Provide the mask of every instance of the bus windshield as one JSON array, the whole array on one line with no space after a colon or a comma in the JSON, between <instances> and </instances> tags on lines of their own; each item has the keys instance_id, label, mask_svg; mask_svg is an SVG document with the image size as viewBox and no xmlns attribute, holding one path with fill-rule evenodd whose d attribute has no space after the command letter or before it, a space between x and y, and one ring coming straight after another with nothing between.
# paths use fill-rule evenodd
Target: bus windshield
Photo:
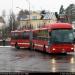
<instances>
[{"instance_id":1,"label":"bus windshield","mask_svg":"<svg viewBox=\"0 0 75 75\"><path fill-rule=\"evenodd\" d=\"M73 32L73 30L69 29L71 30L65 29L66 30L62 29L58 29L60 30L53 30L51 34L52 39L50 40L54 43L72 43L74 39Z\"/></svg>"}]
</instances>

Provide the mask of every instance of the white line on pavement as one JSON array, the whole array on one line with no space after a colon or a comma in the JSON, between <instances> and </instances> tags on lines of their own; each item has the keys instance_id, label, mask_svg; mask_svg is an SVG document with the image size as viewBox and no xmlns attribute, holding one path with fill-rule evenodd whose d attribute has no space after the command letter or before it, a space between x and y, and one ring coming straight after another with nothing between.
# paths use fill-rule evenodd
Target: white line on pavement
<instances>
[{"instance_id":1,"label":"white line on pavement","mask_svg":"<svg viewBox=\"0 0 75 75\"><path fill-rule=\"evenodd\" d=\"M0 46L1 47L12 47L10 46Z\"/></svg>"}]
</instances>

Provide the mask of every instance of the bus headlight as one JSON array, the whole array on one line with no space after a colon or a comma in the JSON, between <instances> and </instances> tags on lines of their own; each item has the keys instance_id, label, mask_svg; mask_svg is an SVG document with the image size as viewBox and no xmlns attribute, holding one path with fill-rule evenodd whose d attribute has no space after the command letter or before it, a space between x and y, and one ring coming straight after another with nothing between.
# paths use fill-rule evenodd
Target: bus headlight
<instances>
[{"instance_id":1,"label":"bus headlight","mask_svg":"<svg viewBox=\"0 0 75 75\"><path fill-rule=\"evenodd\" d=\"M55 48L51 49L54 50L55 50Z\"/></svg>"},{"instance_id":2,"label":"bus headlight","mask_svg":"<svg viewBox=\"0 0 75 75\"><path fill-rule=\"evenodd\" d=\"M74 48L71 48L72 51Z\"/></svg>"}]
</instances>

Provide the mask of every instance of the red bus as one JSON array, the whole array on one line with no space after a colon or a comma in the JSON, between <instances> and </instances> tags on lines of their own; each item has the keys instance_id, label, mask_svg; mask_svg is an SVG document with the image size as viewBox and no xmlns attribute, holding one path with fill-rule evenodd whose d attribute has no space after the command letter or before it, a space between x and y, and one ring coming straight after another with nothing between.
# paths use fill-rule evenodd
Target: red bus
<instances>
[{"instance_id":1,"label":"red bus","mask_svg":"<svg viewBox=\"0 0 75 75\"><path fill-rule=\"evenodd\" d=\"M61 53L74 52L74 47L73 42L74 38L73 33L72 25L68 23L56 23L48 25L47 24L44 28L36 29L38 30L33 30L33 37L32 41L33 49L38 49L38 50L50 53Z\"/></svg>"},{"instance_id":2,"label":"red bus","mask_svg":"<svg viewBox=\"0 0 75 75\"><path fill-rule=\"evenodd\" d=\"M30 46L30 30L14 30L16 31L11 31L11 43L10 41L11 46L16 46L14 47L18 49L21 48L29 48Z\"/></svg>"}]
</instances>

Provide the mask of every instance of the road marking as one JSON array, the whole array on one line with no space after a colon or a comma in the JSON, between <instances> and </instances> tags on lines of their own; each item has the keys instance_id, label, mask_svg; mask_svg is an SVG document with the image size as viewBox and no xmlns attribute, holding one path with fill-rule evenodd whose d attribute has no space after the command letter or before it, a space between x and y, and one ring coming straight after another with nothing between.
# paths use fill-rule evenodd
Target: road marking
<instances>
[{"instance_id":1,"label":"road marking","mask_svg":"<svg viewBox=\"0 0 75 75\"><path fill-rule=\"evenodd\" d=\"M1 47L12 47L10 46L0 46Z\"/></svg>"}]
</instances>

